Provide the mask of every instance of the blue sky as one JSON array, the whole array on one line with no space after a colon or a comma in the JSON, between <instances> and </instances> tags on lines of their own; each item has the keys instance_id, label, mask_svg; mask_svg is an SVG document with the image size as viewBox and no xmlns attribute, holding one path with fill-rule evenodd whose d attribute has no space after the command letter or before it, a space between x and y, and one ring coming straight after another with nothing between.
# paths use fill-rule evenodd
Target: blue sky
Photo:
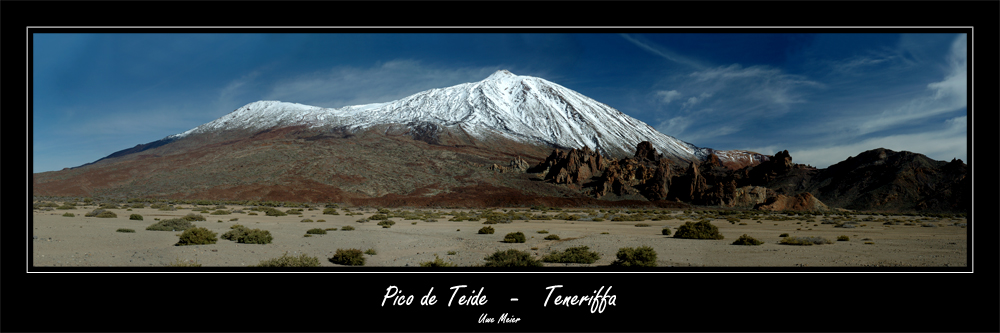
<instances>
[{"instance_id":1,"label":"blue sky","mask_svg":"<svg viewBox=\"0 0 1000 333\"><path fill-rule=\"evenodd\" d=\"M51 171L92 162L116 151L186 131L257 100L278 100L325 107L338 107L395 100L425 90L481 80L498 69L544 78L603 102L670 135L701 147L750 150L768 154L787 149L795 161L823 168L869 149L881 148L919 152L937 160L967 159L966 58L967 42L964 34L799 33L672 33L530 34L285 34L33 34L33 172Z\"/></svg>"}]
</instances>

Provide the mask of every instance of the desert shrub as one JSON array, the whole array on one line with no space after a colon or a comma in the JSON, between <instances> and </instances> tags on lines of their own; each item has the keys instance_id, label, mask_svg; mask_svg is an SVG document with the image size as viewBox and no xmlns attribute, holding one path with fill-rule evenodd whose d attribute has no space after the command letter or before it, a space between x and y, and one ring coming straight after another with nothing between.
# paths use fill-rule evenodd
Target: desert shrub
<instances>
[{"instance_id":1,"label":"desert shrub","mask_svg":"<svg viewBox=\"0 0 1000 333\"><path fill-rule=\"evenodd\" d=\"M98 208L88 213L85 213L84 216L87 217L95 217L100 214L106 212L106 211L107 210Z\"/></svg>"},{"instance_id":2,"label":"desert shrub","mask_svg":"<svg viewBox=\"0 0 1000 333\"><path fill-rule=\"evenodd\" d=\"M308 219L304 219L299 222L314 222L313 220L306 218Z\"/></svg>"},{"instance_id":3,"label":"desert shrub","mask_svg":"<svg viewBox=\"0 0 1000 333\"><path fill-rule=\"evenodd\" d=\"M265 230L255 229L251 229L244 235L240 238L239 243L254 244L267 244L272 242L273 238L269 231Z\"/></svg>"},{"instance_id":4,"label":"desert shrub","mask_svg":"<svg viewBox=\"0 0 1000 333\"><path fill-rule=\"evenodd\" d=\"M553 234L551 235L549 235L544 238L546 240L558 240L561 238L557 235Z\"/></svg>"},{"instance_id":5,"label":"desert shrub","mask_svg":"<svg viewBox=\"0 0 1000 333\"><path fill-rule=\"evenodd\" d=\"M787 237L790 235L787 233L783 233L778 236L780 237Z\"/></svg>"},{"instance_id":6,"label":"desert shrub","mask_svg":"<svg viewBox=\"0 0 1000 333\"><path fill-rule=\"evenodd\" d=\"M388 215L384 214L375 214L367 218L369 220L385 220L389 219Z\"/></svg>"},{"instance_id":7,"label":"desert shrub","mask_svg":"<svg viewBox=\"0 0 1000 333\"><path fill-rule=\"evenodd\" d=\"M803 245L810 246L816 244L829 244L834 243L824 238L818 237L785 237L778 243L789 245Z\"/></svg>"},{"instance_id":8,"label":"desert shrub","mask_svg":"<svg viewBox=\"0 0 1000 333\"><path fill-rule=\"evenodd\" d=\"M538 231L536 232L540 234L546 234L550 232L546 230L540 230Z\"/></svg>"},{"instance_id":9,"label":"desert shrub","mask_svg":"<svg viewBox=\"0 0 1000 333\"><path fill-rule=\"evenodd\" d=\"M546 262L561 263L576 263L591 264L600 259L600 255L597 252L589 251L589 247L585 246L569 248L562 252L556 251L549 254L543 257L542 261Z\"/></svg>"},{"instance_id":10,"label":"desert shrub","mask_svg":"<svg viewBox=\"0 0 1000 333\"><path fill-rule=\"evenodd\" d=\"M238 221L238 218L232 218L228 221L232 221L230 222L234 221Z\"/></svg>"},{"instance_id":11,"label":"desert shrub","mask_svg":"<svg viewBox=\"0 0 1000 333\"><path fill-rule=\"evenodd\" d=\"M493 215L489 215L484 223L485 224L511 223L512 221L511 217L507 215L503 215L495 214Z\"/></svg>"},{"instance_id":12,"label":"desert shrub","mask_svg":"<svg viewBox=\"0 0 1000 333\"><path fill-rule=\"evenodd\" d=\"M355 230L355 228L351 226L345 226L341 227L341 230L344 231L348 231Z\"/></svg>"},{"instance_id":13,"label":"desert shrub","mask_svg":"<svg viewBox=\"0 0 1000 333\"><path fill-rule=\"evenodd\" d=\"M182 261L179 259L175 259L175 262L172 263L167 265L167 267L201 267L201 264L196 262L186 262Z\"/></svg>"},{"instance_id":14,"label":"desert shrub","mask_svg":"<svg viewBox=\"0 0 1000 333\"><path fill-rule=\"evenodd\" d=\"M680 226L673 237L677 238L700 239L724 239L723 235L719 234L718 228L707 221L692 222L686 222L685 225Z\"/></svg>"},{"instance_id":15,"label":"desert shrub","mask_svg":"<svg viewBox=\"0 0 1000 333\"><path fill-rule=\"evenodd\" d=\"M206 221L205 217L199 214L190 213L181 218L188 221Z\"/></svg>"},{"instance_id":16,"label":"desert shrub","mask_svg":"<svg viewBox=\"0 0 1000 333\"><path fill-rule=\"evenodd\" d=\"M323 229L318 228L314 228L306 231L307 234L326 234L326 231Z\"/></svg>"},{"instance_id":17,"label":"desert shrub","mask_svg":"<svg viewBox=\"0 0 1000 333\"><path fill-rule=\"evenodd\" d=\"M760 241L751 237L746 234L744 234L731 244L733 245L760 245L764 243L763 241Z\"/></svg>"},{"instance_id":18,"label":"desert shrub","mask_svg":"<svg viewBox=\"0 0 1000 333\"><path fill-rule=\"evenodd\" d=\"M369 248L363 253L370 255L377 255L377 251L373 248Z\"/></svg>"},{"instance_id":19,"label":"desert shrub","mask_svg":"<svg viewBox=\"0 0 1000 333\"><path fill-rule=\"evenodd\" d=\"M526 238L524 234L521 232L517 232L513 233L509 233L505 236L503 241L507 243L522 243L526 242Z\"/></svg>"},{"instance_id":20,"label":"desert shrub","mask_svg":"<svg viewBox=\"0 0 1000 333\"><path fill-rule=\"evenodd\" d=\"M504 251L498 251L491 255L484 258L486 262L485 267L543 267L542 262L532 257L532 256L529 252L512 249Z\"/></svg>"},{"instance_id":21,"label":"desert shrub","mask_svg":"<svg viewBox=\"0 0 1000 333\"><path fill-rule=\"evenodd\" d=\"M215 244L217 240L217 234L205 228L198 227L196 228L190 228L184 231L180 236L179 242L175 244L175 246L194 245L211 244Z\"/></svg>"},{"instance_id":22,"label":"desert shrub","mask_svg":"<svg viewBox=\"0 0 1000 333\"><path fill-rule=\"evenodd\" d=\"M937 225L933 223L925 223L920 226L924 227L937 227Z\"/></svg>"},{"instance_id":23,"label":"desert shrub","mask_svg":"<svg viewBox=\"0 0 1000 333\"><path fill-rule=\"evenodd\" d=\"M665 235L671 235L671 232L669 228L667 227L666 227L662 229L662 234Z\"/></svg>"},{"instance_id":24,"label":"desert shrub","mask_svg":"<svg viewBox=\"0 0 1000 333\"><path fill-rule=\"evenodd\" d=\"M209 213L212 215L227 215L232 214L228 211L222 210L216 210L216 211Z\"/></svg>"},{"instance_id":25,"label":"desert shrub","mask_svg":"<svg viewBox=\"0 0 1000 333\"><path fill-rule=\"evenodd\" d=\"M837 241L849 241L849 237L845 235L842 235L837 237Z\"/></svg>"},{"instance_id":26,"label":"desert shrub","mask_svg":"<svg viewBox=\"0 0 1000 333\"><path fill-rule=\"evenodd\" d=\"M384 220L379 222L376 224L384 228L388 228L395 224L395 222L390 220Z\"/></svg>"},{"instance_id":27,"label":"desert shrub","mask_svg":"<svg viewBox=\"0 0 1000 333\"><path fill-rule=\"evenodd\" d=\"M478 234L492 234L496 231L491 226L487 226L480 229L479 228Z\"/></svg>"},{"instance_id":28,"label":"desert shrub","mask_svg":"<svg viewBox=\"0 0 1000 333\"><path fill-rule=\"evenodd\" d=\"M139 214L131 214L129 218L131 220L143 220L143 217Z\"/></svg>"},{"instance_id":29,"label":"desert shrub","mask_svg":"<svg viewBox=\"0 0 1000 333\"><path fill-rule=\"evenodd\" d=\"M101 218L116 218L117 216L116 214L110 211L104 211L97 215L96 216L96 217Z\"/></svg>"},{"instance_id":30,"label":"desert shrub","mask_svg":"<svg viewBox=\"0 0 1000 333\"><path fill-rule=\"evenodd\" d=\"M365 262L365 259L361 250L357 249L337 249L333 257L329 258L328 260L333 263L342 265L359 266L363 266Z\"/></svg>"},{"instance_id":31,"label":"desert shrub","mask_svg":"<svg viewBox=\"0 0 1000 333\"><path fill-rule=\"evenodd\" d=\"M173 219L163 220L153 224L147 227L146 230L161 231L167 231L186 230L195 226L189 221L182 219L176 218L178 219Z\"/></svg>"},{"instance_id":32,"label":"desert shrub","mask_svg":"<svg viewBox=\"0 0 1000 333\"><path fill-rule=\"evenodd\" d=\"M290 209L285 212L287 215L291 215L302 214L302 210L300 209Z\"/></svg>"},{"instance_id":33,"label":"desert shrub","mask_svg":"<svg viewBox=\"0 0 1000 333\"><path fill-rule=\"evenodd\" d=\"M67 204L63 204L63 205L56 207L56 209L63 210L77 209L75 205Z\"/></svg>"},{"instance_id":34,"label":"desert shrub","mask_svg":"<svg viewBox=\"0 0 1000 333\"><path fill-rule=\"evenodd\" d=\"M617 260L612 263L611 266L629 267L633 266L644 267L655 267L656 265L657 254L654 249L648 246L643 246L636 248L620 248L616 254Z\"/></svg>"},{"instance_id":35,"label":"desert shrub","mask_svg":"<svg viewBox=\"0 0 1000 333\"><path fill-rule=\"evenodd\" d=\"M640 223L635 225L637 227L648 227L651 225L644 223Z\"/></svg>"},{"instance_id":36,"label":"desert shrub","mask_svg":"<svg viewBox=\"0 0 1000 333\"><path fill-rule=\"evenodd\" d=\"M453 255L457 254L457 251L449 251L448 250L447 255Z\"/></svg>"},{"instance_id":37,"label":"desert shrub","mask_svg":"<svg viewBox=\"0 0 1000 333\"><path fill-rule=\"evenodd\" d=\"M129 233L133 233L136 231L132 229L122 228L120 228L116 230L116 232Z\"/></svg>"},{"instance_id":38,"label":"desert shrub","mask_svg":"<svg viewBox=\"0 0 1000 333\"><path fill-rule=\"evenodd\" d=\"M323 210L323 214L328 215L341 215L337 212L336 208L326 208Z\"/></svg>"},{"instance_id":39,"label":"desert shrub","mask_svg":"<svg viewBox=\"0 0 1000 333\"><path fill-rule=\"evenodd\" d=\"M327 221L323 219L320 219L316 220L316 222L325 222Z\"/></svg>"},{"instance_id":40,"label":"desert shrub","mask_svg":"<svg viewBox=\"0 0 1000 333\"><path fill-rule=\"evenodd\" d=\"M67 212L68 213L65 213L61 216L68 217L75 217L75 214Z\"/></svg>"},{"instance_id":41,"label":"desert shrub","mask_svg":"<svg viewBox=\"0 0 1000 333\"><path fill-rule=\"evenodd\" d=\"M287 251L282 257L274 259L270 259L262 261L258 264L254 266L259 267L320 267L319 259L316 257L312 257L302 254L298 257L287 256Z\"/></svg>"},{"instance_id":42,"label":"desert shrub","mask_svg":"<svg viewBox=\"0 0 1000 333\"><path fill-rule=\"evenodd\" d=\"M268 207L263 209L265 213L266 216L274 216L276 217L289 215L286 213L276 209Z\"/></svg>"},{"instance_id":43,"label":"desert shrub","mask_svg":"<svg viewBox=\"0 0 1000 333\"><path fill-rule=\"evenodd\" d=\"M435 253L435 260L433 261L424 262L420 263L421 268L422 267L452 267L456 266L454 263L446 262L440 258Z\"/></svg>"}]
</instances>

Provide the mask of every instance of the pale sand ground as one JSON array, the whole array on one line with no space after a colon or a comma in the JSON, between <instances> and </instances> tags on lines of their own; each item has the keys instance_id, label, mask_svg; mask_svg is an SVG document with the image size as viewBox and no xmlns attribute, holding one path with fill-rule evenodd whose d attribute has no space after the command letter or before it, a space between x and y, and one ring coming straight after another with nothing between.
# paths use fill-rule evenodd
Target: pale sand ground
<instances>
[{"instance_id":1,"label":"pale sand ground","mask_svg":"<svg viewBox=\"0 0 1000 333\"><path fill-rule=\"evenodd\" d=\"M883 226L881 222L862 222L868 226L849 229L835 228L832 224L808 223L799 220L769 221L742 220L748 225L735 225L720 219L712 221L724 236L725 240L701 240L679 239L660 234L664 225L675 231L685 220L645 221L651 227L635 227L639 222L535 221L491 225L497 232L487 235L476 234L483 222L452 222L446 217L433 222L393 219L397 224L385 229L374 222L358 223L358 219L372 215L372 210L361 216L323 215L321 210L303 211L303 217L292 215L280 217L241 214L215 215L200 213L208 220L193 223L222 235L236 224L270 231L274 238L271 244L241 244L221 239L212 245L174 246L180 232L144 230L158 219L178 218L193 212L191 204L172 212L153 209L112 209L118 218L82 217L96 207L33 212L33 258L35 266L165 266L177 261L196 262L204 266L246 266L287 253L296 256L303 253L319 258L322 266L350 268L327 261L337 249L375 249L378 255L366 255L366 266L415 266L438 257L461 266L483 265L483 258L499 250L516 249L529 251L540 257L554 250L585 245L602 256L593 266L610 265L620 247L650 246L658 252L658 266L686 266L732 267L747 266L782 267L809 266L846 267L882 266L967 266L967 228L947 225L967 220L920 221L914 226ZM818 236L832 240L834 244L804 246L778 245L782 233L798 236ZM501 242L505 234L522 231L528 238L527 243L511 244ZM759 246L730 245L744 233L766 243ZM324 235L304 236L307 229L339 228ZM543 240L546 235L559 235L563 241ZM132 213L143 215L144 221L128 220ZM136 233L118 233L117 228L133 228ZM838 235L849 235L850 241L835 241ZM589 266L578 264L545 264L549 266ZM938 227L920 227L923 222L936 223ZM340 231L347 225L357 228L352 231ZM299 222L305 218L327 222ZM62 217L65 212L75 213L76 217ZM548 230L550 234L537 234L538 230ZM226 206L230 211L242 207Z\"/></svg>"}]
</instances>

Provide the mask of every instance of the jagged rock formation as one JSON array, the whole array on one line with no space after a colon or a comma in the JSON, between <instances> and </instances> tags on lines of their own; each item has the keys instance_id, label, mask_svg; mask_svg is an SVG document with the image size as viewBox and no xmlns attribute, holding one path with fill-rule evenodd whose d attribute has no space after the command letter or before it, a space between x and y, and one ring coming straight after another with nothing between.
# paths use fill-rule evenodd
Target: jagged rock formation
<instances>
[{"instance_id":1,"label":"jagged rock formation","mask_svg":"<svg viewBox=\"0 0 1000 333\"><path fill-rule=\"evenodd\" d=\"M667 200L703 205L771 210L828 210L829 206L859 210L911 211L915 210L928 211L960 212L965 210L971 188L966 166L960 159L949 162L931 160L920 154L879 149L866 152L823 170L794 163L787 150L765 158L758 164L732 170L713 154L702 161L678 161L666 158L647 142L640 142L633 157L620 159L600 159L599 155L588 150L553 151L547 159L531 169L543 174L545 180L581 189L586 195L607 200L635 199L652 201Z\"/></svg>"},{"instance_id":2,"label":"jagged rock formation","mask_svg":"<svg viewBox=\"0 0 1000 333\"><path fill-rule=\"evenodd\" d=\"M530 165L529 163L525 161L519 156L510 161L507 166L504 166L496 164L492 164L488 169L502 173L511 172L526 172Z\"/></svg>"}]
</instances>

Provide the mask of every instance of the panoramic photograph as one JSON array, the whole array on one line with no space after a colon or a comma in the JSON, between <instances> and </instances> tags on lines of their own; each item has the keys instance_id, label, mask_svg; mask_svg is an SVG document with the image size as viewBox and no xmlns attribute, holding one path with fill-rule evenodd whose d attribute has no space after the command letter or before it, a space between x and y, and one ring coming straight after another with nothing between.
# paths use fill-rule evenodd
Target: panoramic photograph
<instances>
[{"instance_id":1,"label":"panoramic photograph","mask_svg":"<svg viewBox=\"0 0 1000 333\"><path fill-rule=\"evenodd\" d=\"M968 76L970 43L967 33L740 32L736 33L302 33L30 33L30 213L27 227L29 268L211 268L316 267L335 272L387 267L404 271L484 271L617 271L689 269L742 270L811 268L880 271L899 268L968 271L971 265L972 188Z\"/></svg>"}]
</instances>

